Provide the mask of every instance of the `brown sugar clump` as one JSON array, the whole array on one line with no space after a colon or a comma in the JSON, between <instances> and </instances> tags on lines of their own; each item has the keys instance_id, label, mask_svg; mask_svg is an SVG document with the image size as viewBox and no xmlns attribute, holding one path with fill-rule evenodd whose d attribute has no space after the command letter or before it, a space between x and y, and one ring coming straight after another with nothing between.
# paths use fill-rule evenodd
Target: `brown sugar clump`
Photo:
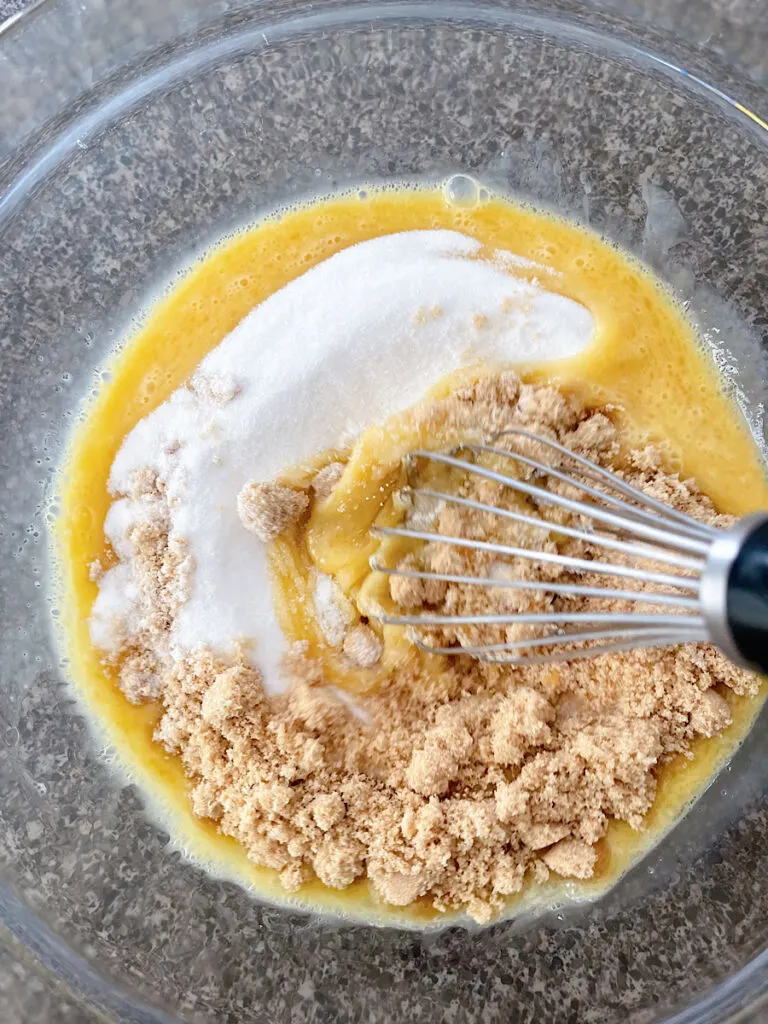
<instances>
[{"instance_id":1,"label":"brown sugar clump","mask_svg":"<svg viewBox=\"0 0 768 1024\"><path fill-rule=\"evenodd\" d=\"M312 480L311 486L316 500L323 500L329 496L339 482L344 472L345 467L343 463L339 462L331 462L318 472Z\"/></svg>"},{"instance_id":2,"label":"brown sugar clump","mask_svg":"<svg viewBox=\"0 0 768 1024\"><path fill-rule=\"evenodd\" d=\"M614 455L618 451L617 430L614 424L604 413L597 412L587 418L580 421L573 431L564 439L568 447L579 453L584 453L591 455L593 459L596 454L602 456L606 454Z\"/></svg>"},{"instance_id":3,"label":"brown sugar clump","mask_svg":"<svg viewBox=\"0 0 768 1024\"><path fill-rule=\"evenodd\" d=\"M490 720L490 733L491 749L494 761L500 764L515 765L522 762L527 747L541 745L549 742L551 738L551 731L548 724L554 717L554 710L545 698L534 690L520 686L500 703Z\"/></svg>"},{"instance_id":4,"label":"brown sugar clump","mask_svg":"<svg viewBox=\"0 0 768 1024\"><path fill-rule=\"evenodd\" d=\"M259 674L241 652L226 660L207 650L195 650L178 663L169 656L169 632L193 580L194 566L182 538L171 536L165 498L150 472L133 480L134 492L147 516L131 530L132 569L147 624L140 636L132 636L116 662L122 687L132 701L160 700L163 712L154 737L181 760L190 782L193 811L241 843L253 861L276 870L286 891L296 892L315 878L338 890L367 878L382 901L401 907L425 897L440 911L459 909L486 923L531 880L543 885L551 875L581 881L595 875L597 845L615 819L640 829L654 800L659 769L670 757L688 753L695 737L716 735L732 721L726 693L755 694L757 681L705 643L627 652L552 665L493 665L462 656L433 662L411 647L397 657L377 688L358 699L341 697L306 643L295 645L285 661L286 693L267 698ZM487 377L418 409L425 430L468 438L516 427L536 431L609 468L618 469L627 481L706 523L726 524L694 484L671 472L659 448L623 452L610 411L580 408L574 399L549 386L522 384L512 372ZM517 612L583 612L587 598L525 590L514 583L529 580L605 585L595 574L433 541L410 553L399 565L407 571L494 578L504 585L484 587L399 576L389 578L392 600L415 613L472 616ZM311 600L322 635L349 671L384 665L382 642L333 578L317 572ZM587 540L560 538L560 548L543 532L471 507L438 507L429 531L589 559L600 555ZM241 519L266 541L299 521L308 507L308 495L281 484L247 484L238 503ZM423 634L441 647L523 639L527 626L445 624ZM461 496L511 510L520 509L512 492L473 476L461 481ZM344 472L341 463L328 465L311 484L315 499L322 498ZM526 500L526 512L568 526L571 513ZM604 601L599 610L632 610L629 602ZM541 443L527 442L530 457L542 458ZM425 511L403 504L403 517ZM508 435L498 445L525 445Z\"/></svg>"},{"instance_id":5,"label":"brown sugar clump","mask_svg":"<svg viewBox=\"0 0 768 1024\"><path fill-rule=\"evenodd\" d=\"M577 423L578 415L574 403L553 386L523 384L520 389L516 414L520 421L525 424L534 432L537 425L561 430L571 428Z\"/></svg>"},{"instance_id":6,"label":"brown sugar clump","mask_svg":"<svg viewBox=\"0 0 768 1024\"><path fill-rule=\"evenodd\" d=\"M393 600L405 609L417 608L423 604L425 599L425 590L423 581L419 579L392 575L389 581L390 593ZM405 561L398 568L407 568Z\"/></svg>"},{"instance_id":7,"label":"brown sugar clump","mask_svg":"<svg viewBox=\"0 0 768 1024\"><path fill-rule=\"evenodd\" d=\"M238 513L243 526L265 543L274 539L299 520L309 506L309 499L305 493L275 482L259 483L250 480L238 493L237 504Z\"/></svg>"},{"instance_id":8,"label":"brown sugar clump","mask_svg":"<svg viewBox=\"0 0 768 1024\"><path fill-rule=\"evenodd\" d=\"M458 719L433 726L425 735L423 744L414 751L406 773L406 781L415 791L426 796L445 793L449 788L452 781L458 777L461 764L472 748L472 736L458 717Z\"/></svg>"},{"instance_id":9,"label":"brown sugar clump","mask_svg":"<svg viewBox=\"0 0 768 1024\"><path fill-rule=\"evenodd\" d=\"M564 877L580 879L588 879L593 875L597 857L596 851L594 847L582 841L574 839L564 839L542 854L542 859L547 867Z\"/></svg>"},{"instance_id":10,"label":"brown sugar clump","mask_svg":"<svg viewBox=\"0 0 768 1024\"><path fill-rule=\"evenodd\" d=\"M429 579L400 575L391 575L389 581L390 594L393 600L404 608L416 608L424 604L437 604L444 598L446 591L446 583L440 580ZM401 561L398 568L402 570L419 570L419 565L414 555L410 555ZM437 569L433 566L432 571L446 572L443 567Z\"/></svg>"},{"instance_id":11,"label":"brown sugar clump","mask_svg":"<svg viewBox=\"0 0 768 1024\"><path fill-rule=\"evenodd\" d=\"M531 823L522 820L516 824L518 831L524 843L532 850L539 850L549 847L563 839L570 833L567 825L552 823Z\"/></svg>"},{"instance_id":12,"label":"brown sugar clump","mask_svg":"<svg viewBox=\"0 0 768 1024\"><path fill-rule=\"evenodd\" d=\"M248 708L258 703L261 695L261 683L257 673L243 665L236 665L217 674L202 698L200 712L203 719L213 726L220 726L228 720L237 719Z\"/></svg>"},{"instance_id":13,"label":"brown sugar clump","mask_svg":"<svg viewBox=\"0 0 768 1024\"><path fill-rule=\"evenodd\" d=\"M339 793L331 793L318 795L311 803L311 812L317 826L324 832L328 831L343 819L346 813L346 807Z\"/></svg>"},{"instance_id":14,"label":"brown sugar clump","mask_svg":"<svg viewBox=\"0 0 768 1024\"><path fill-rule=\"evenodd\" d=\"M130 493L131 497L137 500L143 499L150 500L157 498L159 496L158 487L158 480L157 473L153 470L147 467L143 467L134 471L131 480L131 489Z\"/></svg>"},{"instance_id":15,"label":"brown sugar clump","mask_svg":"<svg viewBox=\"0 0 768 1024\"><path fill-rule=\"evenodd\" d=\"M240 394L241 388L237 381L228 374L222 374L204 373L199 371L192 378L191 387L195 392L215 405L225 405L230 402Z\"/></svg>"},{"instance_id":16,"label":"brown sugar clump","mask_svg":"<svg viewBox=\"0 0 768 1024\"><path fill-rule=\"evenodd\" d=\"M700 698L691 710L690 723L692 729L697 733L710 737L720 732L731 724L732 718L730 707L725 699L714 690L710 689L701 694Z\"/></svg>"},{"instance_id":17,"label":"brown sugar clump","mask_svg":"<svg viewBox=\"0 0 768 1024\"><path fill-rule=\"evenodd\" d=\"M350 885L362 872L365 864L365 850L361 843L353 838L342 837L320 842L312 860L312 865L318 878L331 888L343 889Z\"/></svg>"},{"instance_id":18,"label":"brown sugar clump","mask_svg":"<svg viewBox=\"0 0 768 1024\"><path fill-rule=\"evenodd\" d=\"M393 906L404 907L410 904L429 889L429 876L422 872L411 873L401 872L385 872L381 871L373 873L371 877L374 887L383 900Z\"/></svg>"},{"instance_id":19,"label":"brown sugar clump","mask_svg":"<svg viewBox=\"0 0 768 1024\"><path fill-rule=\"evenodd\" d=\"M361 668L370 668L380 661L382 650L382 644L380 640L369 626L362 624L349 628L345 634L343 644L343 651L345 655L352 663Z\"/></svg>"},{"instance_id":20,"label":"brown sugar clump","mask_svg":"<svg viewBox=\"0 0 768 1024\"><path fill-rule=\"evenodd\" d=\"M120 667L120 680L121 688L130 702L137 704L157 700L161 695L163 688L162 672L157 659L151 652L144 651L127 656Z\"/></svg>"}]
</instances>

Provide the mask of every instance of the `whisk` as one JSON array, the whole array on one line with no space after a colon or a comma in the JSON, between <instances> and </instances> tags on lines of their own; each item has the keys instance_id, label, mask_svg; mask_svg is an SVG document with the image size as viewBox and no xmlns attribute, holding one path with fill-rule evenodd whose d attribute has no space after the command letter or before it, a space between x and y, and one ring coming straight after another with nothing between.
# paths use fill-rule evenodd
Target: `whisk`
<instances>
[{"instance_id":1,"label":"whisk","mask_svg":"<svg viewBox=\"0 0 768 1024\"><path fill-rule=\"evenodd\" d=\"M570 660L643 647L658 647L693 642L711 642L738 665L768 671L768 511L747 516L727 530L705 524L633 487L613 473L551 439L517 427L497 432L484 443L464 443L447 452L418 450L406 457L408 469L421 459L508 487L540 506L554 506L574 515L573 525L560 525L524 510L502 508L453 493L422 487L404 489L410 498L457 505L586 542L605 553L605 559L582 558L484 540L450 536L412 525L373 527L374 534L457 546L498 556L553 564L567 569L573 582L458 575L381 564L374 556L371 569L390 575L483 587L534 591L583 599L632 602L632 611L588 610L459 615L430 614L379 614L381 624L409 627L415 644L427 652L444 655L465 654L480 660L522 665ZM518 623L542 634L509 642L441 647L425 643L418 632L424 628L468 626L511 626ZM521 437L543 447L554 459L552 465L498 445L503 438ZM508 461L528 467L527 480L476 461L489 455L497 466ZM579 574L606 576L606 586L580 585ZM549 480L569 485L564 494L547 487ZM634 581L636 588L621 587L621 581Z\"/></svg>"}]
</instances>

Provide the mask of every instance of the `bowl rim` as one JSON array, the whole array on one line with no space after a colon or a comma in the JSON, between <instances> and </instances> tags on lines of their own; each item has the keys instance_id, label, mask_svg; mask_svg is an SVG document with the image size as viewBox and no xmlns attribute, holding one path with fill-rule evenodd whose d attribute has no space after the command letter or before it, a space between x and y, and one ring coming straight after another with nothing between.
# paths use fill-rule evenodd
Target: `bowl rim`
<instances>
[{"instance_id":1,"label":"bowl rim","mask_svg":"<svg viewBox=\"0 0 768 1024\"><path fill-rule=\"evenodd\" d=\"M620 18L613 19L622 30L618 35L573 22L578 10L534 10L530 3L500 0L380 0L318 0L297 0L291 13L278 12L277 20L265 22L261 16L270 14L271 0L258 0L253 6L253 24L244 30L225 35L212 50L180 56L150 72L136 87L117 91L116 95L66 125L61 135L37 152L26 136L11 152L11 162L20 153L23 170L0 193L0 224L83 134L88 134L152 92L161 84L166 85L196 66L243 50L254 51L253 41L284 40L301 31L305 33L350 23L404 21L415 23L463 21L486 25L491 17L496 27L543 31L552 25L568 30L567 41L577 43L605 43L610 53L646 60L673 81L682 82L739 119L745 129L756 133L768 149L768 120L699 73L701 63L682 41L669 39L661 53L632 41L632 29L644 29ZM41 965L83 998L96 1000L111 1009L129 1009L148 1021L166 1022L173 1019L108 978L72 949L11 893L0 889L1 922ZM755 1012L768 1001L768 948L764 948L749 962L666 1019L668 1024L725 1021L737 1014ZM67 0L35 0L0 23L0 45L5 44L49 10L66 4ZM768 101L768 90L754 82L744 82L744 91ZM23 169L27 151L38 157L32 168ZM721 65L726 79L734 69ZM7 165L0 163L0 181Z\"/></svg>"}]
</instances>

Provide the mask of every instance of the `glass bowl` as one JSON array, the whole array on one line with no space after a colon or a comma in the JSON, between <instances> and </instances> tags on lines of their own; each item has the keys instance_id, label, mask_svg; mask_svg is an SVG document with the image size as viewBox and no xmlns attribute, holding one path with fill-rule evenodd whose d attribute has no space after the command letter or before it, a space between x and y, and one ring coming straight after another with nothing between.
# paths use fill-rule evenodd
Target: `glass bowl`
<instances>
[{"instance_id":1,"label":"glass bowl","mask_svg":"<svg viewBox=\"0 0 768 1024\"><path fill-rule=\"evenodd\" d=\"M146 813L141 793L125 781L75 701L54 640L45 517L63 441L109 352L178 273L223 234L294 198L381 180L427 181L464 171L491 186L582 221L641 257L663 277L698 321L760 444L767 387L765 277L768 165L768 128L750 108L766 110L765 93L723 63L647 25L632 28L608 5L523 3L170 0L45 0L0 33L0 419L4 479L0 500L0 582L3 634L0 698L0 912L4 949L26 981L15 1018L48 1020L317 1021L720 1021L758 1004L768 989L768 833L765 712L737 754L678 826L603 899L471 931L457 926L431 934L362 926L259 903L232 882L211 877L183 857Z\"/></svg>"}]
</instances>

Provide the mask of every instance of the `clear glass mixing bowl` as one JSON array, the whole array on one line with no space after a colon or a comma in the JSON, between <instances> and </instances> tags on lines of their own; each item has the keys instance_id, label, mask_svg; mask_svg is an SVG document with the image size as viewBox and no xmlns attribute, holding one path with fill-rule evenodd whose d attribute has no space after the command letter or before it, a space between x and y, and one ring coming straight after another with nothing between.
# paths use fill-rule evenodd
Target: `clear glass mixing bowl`
<instances>
[{"instance_id":1,"label":"clear glass mixing bowl","mask_svg":"<svg viewBox=\"0 0 768 1024\"><path fill-rule=\"evenodd\" d=\"M213 879L168 849L168 836L146 818L140 796L109 765L72 697L52 636L44 514L64 436L108 351L177 272L217 237L289 198L380 179L434 179L460 171L589 224L651 263L698 319L760 440L767 376L759 345L765 330L768 127L725 93L757 111L768 107L759 84L652 28L626 25L607 5L449 2L368 3L207 0L45 0L0 35L0 424L4 480L0 500L0 582L3 638L0 695L0 910L4 956L17 958L28 1001L6 1019L72 1021L414 1021L718 1021L759 1002L768 987L768 833L765 713L732 762L677 828L602 901L470 933L457 927L433 935L369 928L260 905L234 884Z\"/></svg>"}]
</instances>

